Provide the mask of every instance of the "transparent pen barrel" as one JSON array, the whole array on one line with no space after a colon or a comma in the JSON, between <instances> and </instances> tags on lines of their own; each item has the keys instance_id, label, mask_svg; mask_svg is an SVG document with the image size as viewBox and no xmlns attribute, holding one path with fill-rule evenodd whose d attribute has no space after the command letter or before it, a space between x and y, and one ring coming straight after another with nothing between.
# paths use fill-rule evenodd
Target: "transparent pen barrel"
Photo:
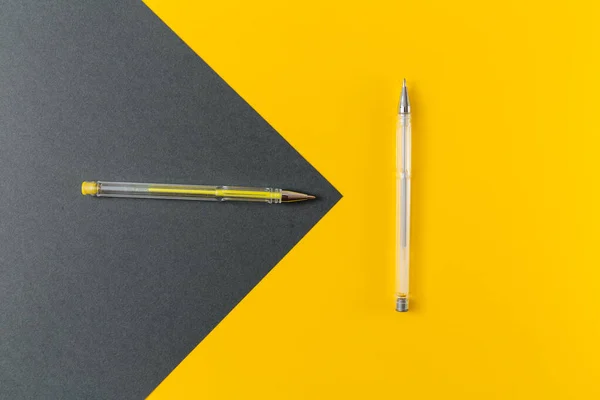
<instances>
[{"instance_id":1,"label":"transparent pen barrel","mask_svg":"<svg viewBox=\"0 0 600 400\"><path fill-rule=\"evenodd\" d=\"M396 148L397 154L397 163L396 167L397 171L396 232L396 288L397 304L403 301L404 307L408 308L409 280L410 248L410 210L411 206L410 202L411 196L411 127L410 114L400 114L399 117L397 131L397 144Z\"/></svg>"},{"instance_id":2,"label":"transparent pen barrel","mask_svg":"<svg viewBox=\"0 0 600 400\"><path fill-rule=\"evenodd\" d=\"M231 186L186 185L170 184L134 183L97 181L96 197L140 198L163 199L193 200L208 201L248 201L272 203L281 203L282 197L281 189Z\"/></svg>"}]
</instances>

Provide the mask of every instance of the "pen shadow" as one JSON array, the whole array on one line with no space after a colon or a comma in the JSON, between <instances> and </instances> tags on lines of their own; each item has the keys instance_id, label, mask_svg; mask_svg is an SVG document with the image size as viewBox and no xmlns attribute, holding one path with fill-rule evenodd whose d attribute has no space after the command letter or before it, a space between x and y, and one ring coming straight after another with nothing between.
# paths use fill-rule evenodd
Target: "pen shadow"
<instances>
[{"instance_id":1,"label":"pen shadow","mask_svg":"<svg viewBox=\"0 0 600 400\"><path fill-rule=\"evenodd\" d=\"M410 270L409 274L410 284L410 300L409 307L412 312L421 312L426 306L426 300L423 281L425 275L423 259L425 248L424 243L425 231L423 222L426 217L427 210L423 206L427 204L425 191L427 178L424 174L427 157L427 136L424 125L422 124L425 107L421 100L418 82L412 84L409 82L409 94L411 103L412 147L411 196L411 231Z\"/></svg>"}]
</instances>

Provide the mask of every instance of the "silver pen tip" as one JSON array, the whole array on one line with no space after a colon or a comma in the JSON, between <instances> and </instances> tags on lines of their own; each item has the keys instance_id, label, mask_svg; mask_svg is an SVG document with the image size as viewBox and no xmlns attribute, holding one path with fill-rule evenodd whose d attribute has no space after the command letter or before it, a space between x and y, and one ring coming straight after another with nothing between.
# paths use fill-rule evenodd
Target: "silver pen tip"
<instances>
[{"instance_id":1,"label":"silver pen tip","mask_svg":"<svg viewBox=\"0 0 600 400\"><path fill-rule=\"evenodd\" d=\"M402 114L409 113L410 113L410 103L407 90L406 79L403 79L403 83L401 96L399 108L398 112Z\"/></svg>"},{"instance_id":2,"label":"silver pen tip","mask_svg":"<svg viewBox=\"0 0 600 400\"><path fill-rule=\"evenodd\" d=\"M283 190L281 193L282 197L281 198L281 202L285 203L290 202L296 202L316 199L316 197L312 195L296 192L287 190Z\"/></svg>"}]
</instances>

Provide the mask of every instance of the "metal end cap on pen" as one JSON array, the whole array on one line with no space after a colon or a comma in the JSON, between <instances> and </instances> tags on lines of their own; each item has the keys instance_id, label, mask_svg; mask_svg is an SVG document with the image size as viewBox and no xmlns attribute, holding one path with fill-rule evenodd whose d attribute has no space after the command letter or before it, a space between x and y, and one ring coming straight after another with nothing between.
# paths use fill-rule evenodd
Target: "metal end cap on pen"
<instances>
[{"instance_id":1,"label":"metal end cap on pen","mask_svg":"<svg viewBox=\"0 0 600 400\"><path fill-rule=\"evenodd\" d=\"M408 310L408 298L404 297L399 297L398 299L397 297L396 307L396 311L399 312L407 312Z\"/></svg>"}]
</instances>

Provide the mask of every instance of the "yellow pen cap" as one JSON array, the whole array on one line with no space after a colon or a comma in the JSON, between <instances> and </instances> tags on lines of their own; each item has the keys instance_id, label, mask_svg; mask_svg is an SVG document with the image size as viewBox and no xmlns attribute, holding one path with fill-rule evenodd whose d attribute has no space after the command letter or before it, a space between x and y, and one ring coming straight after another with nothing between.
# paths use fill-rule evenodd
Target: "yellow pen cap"
<instances>
[{"instance_id":1,"label":"yellow pen cap","mask_svg":"<svg viewBox=\"0 0 600 400\"><path fill-rule=\"evenodd\" d=\"M81 193L84 195L96 195L98 192L98 186L97 182L83 181L81 187Z\"/></svg>"}]
</instances>

